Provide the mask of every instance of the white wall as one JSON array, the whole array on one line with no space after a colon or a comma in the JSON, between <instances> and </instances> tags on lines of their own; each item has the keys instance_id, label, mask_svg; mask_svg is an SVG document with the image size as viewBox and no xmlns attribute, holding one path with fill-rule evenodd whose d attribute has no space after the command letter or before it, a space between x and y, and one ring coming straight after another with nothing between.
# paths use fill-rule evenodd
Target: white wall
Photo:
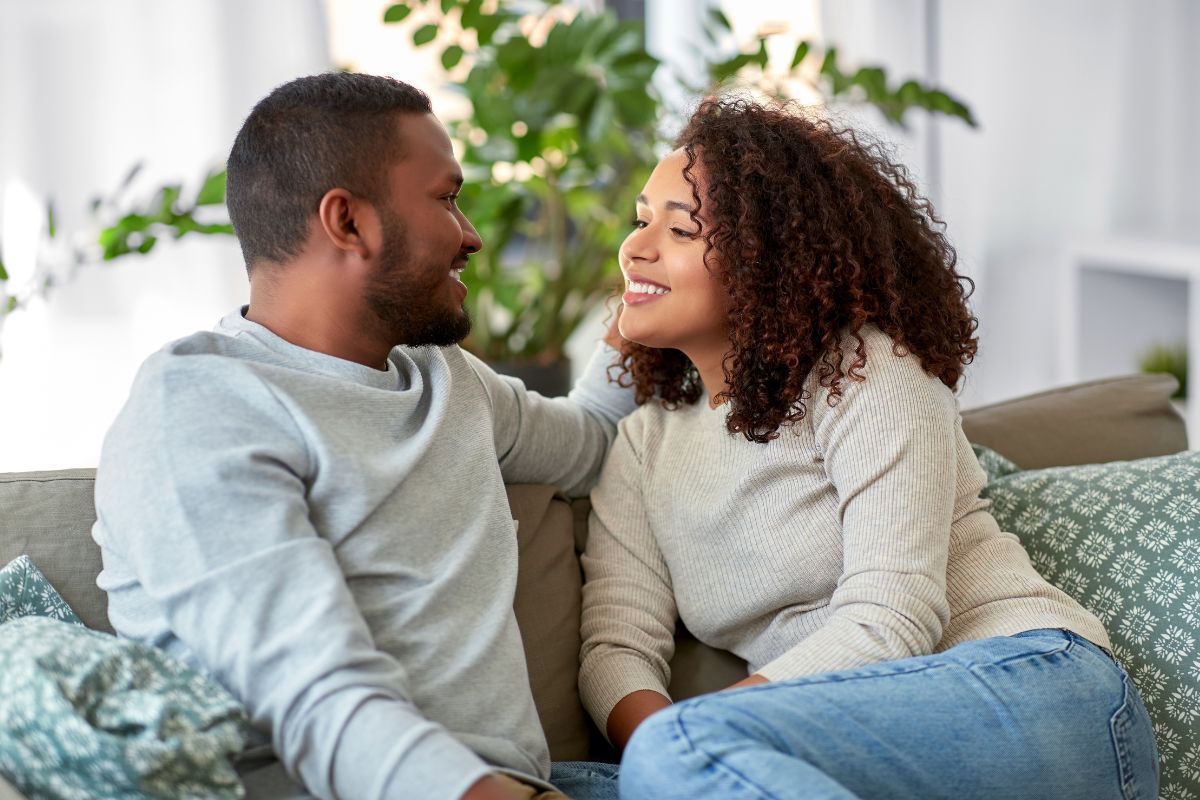
<instances>
[{"instance_id":1,"label":"white wall","mask_svg":"<svg viewBox=\"0 0 1200 800\"><path fill-rule=\"evenodd\" d=\"M141 192L165 181L184 180L195 186L208 167L222 164L239 124L254 102L276 85L296 76L329 68L323 15L318 0L207 0L201 4L187 0L1 0L0 11L0 219L21 222L29 214L20 197L53 197L64 236L85 224L90 197L114 190L134 162L145 161ZM168 340L207 327L246 298L246 283L240 254L233 240L164 242L152 256L85 267L75 280L5 321L0 369L0 471L95 465L104 431L122 403L139 362ZM28 249L17 224L5 224L5 259L16 285L33 267L20 253Z\"/></svg>"},{"instance_id":2,"label":"white wall","mask_svg":"<svg viewBox=\"0 0 1200 800\"><path fill-rule=\"evenodd\" d=\"M932 192L959 250L962 270L980 282L974 306L981 319L981 352L969 374L964 403L983 402L1040 389L1058 382L1056 321L1063 302L1057 278L1062 250L1068 243L1105 235L1130 234L1166 239L1193 239L1200 230L1200 208L1193 191L1200 178L1200 59L1193 44L1200 35L1200 5L1189 0L1005 0L939 0L936 32L942 84L968 102L982 126L974 131L950 120L938 122L940 184ZM923 0L837 0L825 3L828 36L848 49L905 71L921 72ZM1109 331L1132 330L1150 317L1171 317L1182 336L1177 304L1165 300L1140 314L1113 302L1121 294L1088 292L1089 312L1107 321ZM1128 372L1135 367L1128 353L1115 353L1106 369L1090 360L1088 374ZM911 140L919 173L925 145L920 130Z\"/></svg>"}]
</instances>

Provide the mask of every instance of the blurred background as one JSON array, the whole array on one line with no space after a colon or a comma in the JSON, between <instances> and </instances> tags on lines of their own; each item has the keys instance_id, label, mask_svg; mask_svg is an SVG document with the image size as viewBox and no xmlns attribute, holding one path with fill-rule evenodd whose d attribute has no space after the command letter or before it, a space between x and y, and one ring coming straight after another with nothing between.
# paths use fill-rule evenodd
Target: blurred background
<instances>
[{"instance_id":1,"label":"blurred background","mask_svg":"<svg viewBox=\"0 0 1200 800\"><path fill-rule=\"evenodd\" d=\"M0 0L0 472L96 465L103 433L122 404L140 361L168 341L211 325L248 298L244 268L223 209L223 160L245 113L271 88L293 77L337 68L392 75L427 90L456 143L470 182L462 204L486 240L466 279L476 328L468 345L502 369L561 383L598 335L616 279L615 253L641 182L698 96L719 87L799 98L890 143L945 219L964 273L975 279L981 346L961 394L966 408L1078 380L1145 370L1185 375L1200 349L1200 76L1200 3L1186 0L628 0L561 2L486 0L190 0ZM1200 405L1179 398L1194 437L1200 430Z\"/></svg>"}]
</instances>

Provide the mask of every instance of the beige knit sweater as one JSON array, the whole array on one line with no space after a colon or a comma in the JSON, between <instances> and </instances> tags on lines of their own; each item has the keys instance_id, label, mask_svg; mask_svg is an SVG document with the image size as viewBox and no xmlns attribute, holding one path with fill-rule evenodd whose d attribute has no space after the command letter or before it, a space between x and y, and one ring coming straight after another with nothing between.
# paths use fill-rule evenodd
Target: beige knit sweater
<instances>
[{"instance_id":1,"label":"beige knit sweater","mask_svg":"<svg viewBox=\"0 0 1200 800\"><path fill-rule=\"evenodd\" d=\"M581 688L584 703L602 731L614 705L633 690L650 689L666 694L677 618L701 641L744 657L752 670L774 681L929 653L966 641L1045 627L1067 628L1102 646L1110 646L1101 622L1035 572L1015 535L1000 531L979 494L986 479L963 433L953 392L923 371L916 357L894 355L891 339L871 326L863 331L868 353L863 382L843 380L843 398L831 408L826 391L810 378L807 416L765 446L726 432L726 408L710 409L706 400L671 412L649 403L623 421L595 491L584 569Z\"/></svg>"}]
</instances>

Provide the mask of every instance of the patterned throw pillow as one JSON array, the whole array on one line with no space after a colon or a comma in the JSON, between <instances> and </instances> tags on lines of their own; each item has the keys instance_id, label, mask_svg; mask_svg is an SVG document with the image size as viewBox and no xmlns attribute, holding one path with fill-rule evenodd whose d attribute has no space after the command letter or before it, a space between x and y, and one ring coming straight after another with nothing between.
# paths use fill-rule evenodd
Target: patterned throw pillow
<instances>
[{"instance_id":1,"label":"patterned throw pillow","mask_svg":"<svg viewBox=\"0 0 1200 800\"><path fill-rule=\"evenodd\" d=\"M1133 461L1023 471L996 453L976 445L976 452L990 479L983 496L992 500L992 512L1001 527L1018 535L1039 572L1099 617L1110 634L1115 654L1136 683L1154 721L1162 763L1161 800L1200 800L1200 453L1190 452Z\"/></svg>"},{"instance_id":2,"label":"patterned throw pillow","mask_svg":"<svg viewBox=\"0 0 1200 800\"><path fill-rule=\"evenodd\" d=\"M22 617L31 616L46 617L83 626L82 622L74 612L45 578L28 556L21 555L0 570L0 624Z\"/></svg>"},{"instance_id":3,"label":"patterned throw pillow","mask_svg":"<svg viewBox=\"0 0 1200 800\"><path fill-rule=\"evenodd\" d=\"M243 709L222 687L153 647L41 616L29 616L0 624L0 774L31 798L74 800L97 797L120 798L242 798L245 792L231 761L243 748L246 719Z\"/></svg>"}]
</instances>

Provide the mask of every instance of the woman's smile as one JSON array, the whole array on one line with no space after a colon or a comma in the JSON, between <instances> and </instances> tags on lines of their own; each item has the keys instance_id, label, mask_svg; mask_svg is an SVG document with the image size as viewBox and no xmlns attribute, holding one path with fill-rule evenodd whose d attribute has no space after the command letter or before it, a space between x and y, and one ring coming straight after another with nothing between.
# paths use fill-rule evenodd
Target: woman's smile
<instances>
[{"instance_id":1,"label":"woman's smile","mask_svg":"<svg viewBox=\"0 0 1200 800\"><path fill-rule=\"evenodd\" d=\"M639 276L629 275L626 279L626 290L622 298L625 305L638 305L654 301L669 294L671 288Z\"/></svg>"}]
</instances>

